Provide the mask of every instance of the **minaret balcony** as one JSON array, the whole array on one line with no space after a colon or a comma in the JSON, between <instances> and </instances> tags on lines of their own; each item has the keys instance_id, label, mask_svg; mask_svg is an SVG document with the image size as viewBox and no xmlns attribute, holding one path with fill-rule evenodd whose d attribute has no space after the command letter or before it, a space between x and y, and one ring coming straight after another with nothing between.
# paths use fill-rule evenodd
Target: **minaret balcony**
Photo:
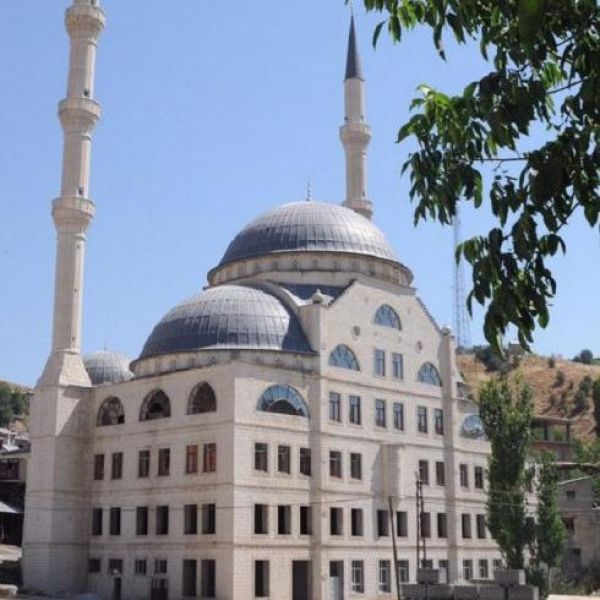
<instances>
[{"instance_id":1,"label":"minaret balcony","mask_svg":"<svg viewBox=\"0 0 600 600\"><path fill-rule=\"evenodd\" d=\"M92 201L84 197L77 197L67 196L55 199L52 204L52 215L57 228L65 229L80 233L84 232L92 221L95 214L95 206Z\"/></svg>"},{"instance_id":2,"label":"minaret balcony","mask_svg":"<svg viewBox=\"0 0 600 600\"><path fill-rule=\"evenodd\" d=\"M59 103L58 112L60 120L64 127L72 126L73 127L81 127L85 129L91 129L99 119L101 112L100 105L96 102L88 98L80 97L82 98L68 98L64 99Z\"/></svg>"},{"instance_id":3,"label":"minaret balcony","mask_svg":"<svg viewBox=\"0 0 600 600\"><path fill-rule=\"evenodd\" d=\"M65 24L69 35L90 37L96 39L105 27L106 19L103 9L95 4L83 5L85 4L75 4L66 10Z\"/></svg>"}]
</instances>

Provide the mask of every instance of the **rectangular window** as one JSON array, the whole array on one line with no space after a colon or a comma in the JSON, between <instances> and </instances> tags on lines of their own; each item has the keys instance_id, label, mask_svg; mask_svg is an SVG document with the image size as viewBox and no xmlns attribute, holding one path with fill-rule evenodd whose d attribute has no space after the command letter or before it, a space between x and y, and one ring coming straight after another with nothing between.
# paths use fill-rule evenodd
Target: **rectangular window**
<instances>
[{"instance_id":1,"label":"rectangular window","mask_svg":"<svg viewBox=\"0 0 600 600\"><path fill-rule=\"evenodd\" d=\"M419 460L419 477L421 482L425 485L429 485L429 464L427 460Z\"/></svg>"},{"instance_id":2,"label":"rectangular window","mask_svg":"<svg viewBox=\"0 0 600 600\"><path fill-rule=\"evenodd\" d=\"M493 559L492 563L494 571L502 569L502 560L500 559Z\"/></svg>"},{"instance_id":3,"label":"rectangular window","mask_svg":"<svg viewBox=\"0 0 600 600\"><path fill-rule=\"evenodd\" d=\"M351 563L351 591L355 593L364 593L364 561L354 560Z\"/></svg>"},{"instance_id":4,"label":"rectangular window","mask_svg":"<svg viewBox=\"0 0 600 600\"><path fill-rule=\"evenodd\" d=\"M475 466L474 471L474 485L476 489L484 489L484 472L483 467L479 466Z\"/></svg>"},{"instance_id":5,"label":"rectangular window","mask_svg":"<svg viewBox=\"0 0 600 600\"><path fill-rule=\"evenodd\" d=\"M149 510L147 506L137 506L136 509L136 535L144 536L148 534L148 528Z\"/></svg>"},{"instance_id":6,"label":"rectangular window","mask_svg":"<svg viewBox=\"0 0 600 600\"><path fill-rule=\"evenodd\" d=\"M392 374L393 378L398 379L403 379L403 358L402 354L396 353L392 353Z\"/></svg>"},{"instance_id":7,"label":"rectangular window","mask_svg":"<svg viewBox=\"0 0 600 600\"><path fill-rule=\"evenodd\" d=\"M330 507L330 535L343 535L343 509L336 507Z\"/></svg>"},{"instance_id":8,"label":"rectangular window","mask_svg":"<svg viewBox=\"0 0 600 600\"><path fill-rule=\"evenodd\" d=\"M472 579L473 575L473 564L472 560L463 560L463 578L465 581L469 581Z\"/></svg>"},{"instance_id":9,"label":"rectangular window","mask_svg":"<svg viewBox=\"0 0 600 600\"><path fill-rule=\"evenodd\" d=\"M480 559L478 562L479 570L479 579L489 579L489 571L488 560L484 559Z\"/></svg>"},{"instance_id":10,"label":"rectangular window","mask_svg":"<svg viewBox=\"0 0 600 600\"><path fill-rule=\"evenodd\" d=\"M95 558L90 558L88 561L88 572L91 573L99 573L101 570L101 559Z\"/></svg>"},{"instance_id":11,"label":"rectangular window","mask_svg":"<svg viewBox=\"0 0 600 600\"><path fill-rule=\"evenodd\" d=\"M431 538L431 520L430 513L426 512L420 513L421 533L422 538Z\"/></svg>"},{"instance_id":12,"label":"rectangular window","mask_svg":"<svg viewBox=\"0 0 600 600\"><path fill-rule=\"evenodd\" d=\"M363 530L364 532L363 523L363 510L358 508L351 508L351 535L355 537L363 536Z\"/></svg>"},{"instance_id":13,"label":"rectangular window","mask_svg":"<svg viewBox=\"0 0 600 600\"><path fill-rule=\"evenodd\" d=\"M268 505L262 504L254 504L254 534L268 534Z\"/></svg>"},{"instance_id":14,"label":"rectangular window","mask_svg":"<svg viewBox=\"0 0 600 600\"><path fill-rule=\"evenodd\" d=\"M154 564L154 573L157 574L166 574L167 570L168 564L166 559L155 559Z\"/></svg>"},{"instance_id":15,"label":"rectangular window","mask_svg":"<svg viewBox=\"0 0 600 600\"><path fill-rule=\"evenodd\" d=\"M118 452L116 453L112 453L111 462L111 479L116 480L122 479L123 469L123 452Z\"/></svg>"},{"instance_id":16,"label":"rectangular window","mask_svg":"<svg viewBox=\"0 0 600 600\"><path fill-rule=\"evenodd\" d=\"M375 425L379 427L386 427L386 404L385 400L379 399L375 399Z\"/></svg>"},{"instance_id":17,"label":"rectangular window","mask_svg":"<svg viewBox=\"0 0 600 600\"><path fill-rule=\"evenodd\" d=\"M203 472L207 473L212 472L216 472L217 460L217 448L216 443L205 443L203 446Z\"/></svg>"},{"instance_id":18,"label":"rectangular window","mask_svg":"<svg viewBox=\"0 0 600 600\"><path fill-rule=\"evenodd\" d=\"M330 476L334 478L342 478L342 453L339 451L329 451Z\"/></svg>"},{"instance_id":19,"label":"rectangular window","mask_svg":"<svg viewBox=\"0 0 600 600\"><path fill-rule=\"evenodd\" d=\"M123 559L108 559L108 571L111 575L118 574L123 574Z\"/></svg>"},{"instance_id":20,"label":"rectangular window","mask_svg":"<svg viewBox=\"0 0 600 600\"><path fill-rule=\"evenodd\" d=\"M216 561L213 559L203 559L200 564L201 570L201 598L216 598Z\"/></svg>"},{"instance_id":21,"label":"rectangular window","mask_svg":"<svg viewBox=\"0 0 600 600\"><path fill-rule=\"evenodd\" d=\"M398 511L396 514L396 523L397 533L396 531L398 537L408 537L408 516L406 511Z\"/></svg>"},{"instance_id":22,"label":"rectangular window","mask_svg":"<svg viewBox=\"0 0 600 600\"><path fill-rule=\"evenodd\" d=\"M279 535L289 535L291 532L291 505L278 505L277 510L277 520L278 522L277 531Z\"/></svg>"},{"instance_id":23,"label":"rectangular window","mask_svg":"<svg viewBox=\"0 0 600 600\"><path fill-rule=\"evenodd\" d=\"M329 392L329 419L332 421L341 422L341 397L339 393L333 392Z\"/></svg>"},{"instance_id":24,"label":"rectangular window","mask_svg":"<svg viewBox=\"0 0 600 600\"><path fill-rule=\"evenodd\" d=\"M197 593L197 560L184 559L182 565L182 593L183 597L195 597Z\"/></svg>"},{"instance_id":25,"label":"rectangular window","mask_svg":"<svg viewBox=\"0 0 600 600\"><path fill-rule=\"evenodd\" d=\"M92 508L92 519L91 534L95 536L100 536L103 532L103 508Z\"/></svg>"},{"instance_id":26,"label":"rectangular window","mask_svg":"<svg viewBox=\"0 0 600 600\"><path fill-rule=\"evenodd\" d=\"M377 376L385 376L386 372L385 363L386 363L385 356L385 351L378 349L374 350L374 374Z\"/></svg>"},{"instance_id":27,"label":"rectangular window","mask_svg":"<svg viewBox=\"0 0 600 600\"><path fill-rule=\"evenodd\" d=\"M162 448L158 450L158 476L168 476L170 471L170 448Z\"/></svg>"},{"instance_id":28,"label":"rectangular window","mask_svg":"<svg viewBox=\"0 0 600 600\"><path fill-rule=\"evenodd\" d=\"M202 525L202 534L216 534L216 503L206 503L202 505L201 511Z\"/></svg>"},{"instance_id":29,"label":"rectangular window","mask_svg":"<svg viewBox=\"0 0 600 600\"><path fill-rule=\"evenodd\" d=\"M255 443L254 464L255 470L259 471L268 472L268 448L267 444L263 443Z\"/></svg>"},{"instance_id":30,"label":"rectangular window","mask_svg":"<svg viewBox=\"0 0 600 600\"><path fill-rule=\"evenodd\" d=\"M255 563L255 591L254 593L255 597L269 597L269 561L263 560L257 560Z\"/></svg>"},{"instance_id":31,"label":"rectangular window","mask_svg":"<svg viewBox=\"0 0 600 600\"><path fill-rule=\"evenodd\" d=\"M312 535L312 510L310 506L300 506L300 535Z\"/></svg>"},{"instance_id":32,"label":"rectangular window","mask_svg":"<svg viewBox=\"0 0 600 600\"><path fill-rule=\"evenodd\" d=\"M565 494L567 500L575 500L576 496L576 491L574 490L567 490Z\"/></svg>"},{"instance_id":33,"label":"rectangular window","mask_svg":"<svg viewBox=\"0 0 600 600\"><path fill-rule=\"evenodd\" d=\"M150 469L150 450L140 450L138 454L138 478L145 478L149 477Z\"/></svg>"},{"instance_id":34,"label":"rectangular window","mask_svg":"<svg viewBox=\"0 0 600 600\"><path fill-rule=\"evenodd\" d=\"M465 540L471 538L471 518L470 514L463 513L461 516L462 536Z\"/></svg>"},{"instance_id":35,"label":"rectangular window","mask_svg":"<svg viewBox=\"0 0 600 600\"><path fill-rule=\"evenodd\" d=\"M445 463L440 461L439 461L437 462L436 463L436 484L440 486L445 486Z\"/></svg>"},{"instance_id":36,"label":"rectangular window","mask_svg":"<svg viewBox=\"0 0 600 600\"><path fill-rule=\"evenodd\" d=\"M184 506L184 535L196 535L198 532L198 508L196 504L188 504Z\"/></svg>"},{"instance_id":37,"label":"rectangular window","mask_svg":"<svg viewBox=\"0 0 600 600\"><path fill-rule=\"evenodd\" d=\"M308 448L300 448L299 461L299 467L300 473L307 476L311 476L311 450Z\"/></svg>"},{"instance_id":38,"label":"rectangular window","mask_svg":"<svg viewBox=\"0 0 600 600\"><path fill-rule=\"evenodd\" d=\"M403 404L398 402L394 402L393 407L393 425L395 429L402 431L404 430L404 409Z\"/></svg>"},{"instance_id":39,"label":"rectangular window","mask_svg":"<svg viewBox=\"0 0 600 600\"><path fill-rule=\"evenodd\" d=\"M402 583L408 583L410 574L409 565L409 560L399 560L397 563L397 572L398 580Z\"/></svg>"},{"instance_id":40,"label":"rectangular window","mask_svg":"<svg viewBox=\"0 0 600 600\"><path fill-rule=\"evenodd\" d=\"M563 522L567 531L573 533L575 532L575 518L573 517L565 517L564 519L563 517Z\"/></svg>"},{"instance_id":41,"label":"rectangular window","mask_svg":"<svg viewBox=\"0 0 600 600\"><path fill-rule=\"evenodd\" d=\"M291 451L290 446L284 445L278 445L278 472L283 473L289 474L291 469L291 464L290 466L291 458Z\"/></svg>"},{"instance_id":42,"label":"rectangular window","mask_svg":"<svg viewBox=\"0 0 600 600\"><path fill-rule=\"evenodd\" d=\"M389 560L380 560L378 563L378 588L379 592L384 593L391 593L391 564Z\"/></svg>"},{"instance_id":43,"label":"rectangular window","mask_svg":"<svg viewBox=\"0 0 600 600\"><path fill-rule=\"evenodd\" d=\"M447 517L446 513L437 513L437 538L447 538Z\"/></svg>"},{"instance_id":44,"label":"rectangular window","mask_svg":"<svg viewBox=\"0 0 600 600\"><path fill-rule=\"evenodd\" d=\"M353 479L362 480L362 455L359 453L350 453L350 477Z\"/></svg>"},{"instance_id":45,"label":"rectangular window","mask_svg":"<svg viewBox=\"0 0 600 600\"><path fill-rule=\"evenodd\" d=\"M377 533L378 537L385 537L389 536L389 516L387 510L378 509L377 512Z\"/></svg>"},{"instance_id":46,"label":"rectangular window","mask_svg":"<svg viewBox=\"0 0 600 600\"><path fill-rule=\"evenodd\" d=\"M435 433L439 435L444 435L444 419L443 410L435 408L434 411L434 423Z\"/></svg>"},{"instance_id":47,"label":"rectangular window","mask_svg":"<svg viewBox=\"0 0 600 600\"><path fill-rule=\"evenodd\" d=\"M354 395L349 395L349 422L353 424L360 425L361 423L361 397Z\"/></svg>"},{"instance_id":48,"label":"rectangular window","mask_svg":"<svg viewBox=\"0 0 600 600\"><path fill-rule=\"evenodd\" d=\"M428 433L428 421L427 408L423 406L417 406L417 428L418 432L423 433Z\"/></svg>"},{"instance_id":49,"label":"rectangular window","mask_svg":"<svg viewBox=\"0 0 600 600\"><path fill-rule=\"evenodd\" d=\"M112 535L117 536L121 534L121 509L118 507L111 507L109 513L109 534Z\"/></svg>"},{"instance_id":50,"label":"rectangular window","mask_svg":"<svg viewBox=\"0 0 600 600\"><path fill-rule=\"evenodd\" d=\"M198 445L187 445L186 448L186 463L185 470L186 474L193 474L198 472Z\"/></svg>"},{"instance_id":51,"label":"rectangular window","mask_svg":"<svg viewBox=\"0 0 600 600\"><path fill-rule=\"evenodd\" d=\"M136 559L134 563L134 574L137 575L146 575L147 573L147 560L145 559Z\"/></svg>"},{"instance_id":52,"label":"rectangular window","mask_svg":"<svg viewBox=\"0 0 600 600\"><path fill-rule=\"evenodd\" d=\"M156 506L156 535L168 535L169 529L169 506L166 505Z\"/></svg>"},{"instance_id":53,"label":"rectangular window","mask_svg":"<svg viewBox=\"0 0 600 600\"><path fill-rule=\"evenodd\" d=\"M484 514L477 514L476 519L477 535L478 539L486 539L486 520Z\"/></svg>"},{"instance_id":54,"label":"rectangular window","mask_svg":"<svg viewBox=\"0 0 600 600\"><path fill-rule=\"evenodd\" d=\"M460 483L461 487L467 488L469 487L468 474L468 468L466 464L461 464L459 465L459 469Z\"/></svg>"},{"instance_id":55,"label":"rectangular window","mask_svg":"<svg viewBox=\"0 0 600 600\"><path fill-rule=\"evenodd\" d=\"M449 583L449 561L445 559L440 559L438 562L438 568L440 571L440 583Z\"/></svg>"},{"instance_id":56,"label":"rectangular window","mask_svg":"<svg viewBox=\"0 0 600 600\"><path fill-rule=\"evenodd\" d=\"M104 454L95 454L94 457L94 467L93 476L94 480L104 480Z\"/></svg>"}]
</instances>

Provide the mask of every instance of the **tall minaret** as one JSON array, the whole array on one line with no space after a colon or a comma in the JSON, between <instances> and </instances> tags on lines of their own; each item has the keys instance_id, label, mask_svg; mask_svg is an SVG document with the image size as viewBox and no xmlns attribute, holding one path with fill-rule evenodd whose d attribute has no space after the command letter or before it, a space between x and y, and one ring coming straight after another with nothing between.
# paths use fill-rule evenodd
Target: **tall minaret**
<instances>
[{"instance_id":1,"label":"tall minaret","mask_svg":"<svg viewBox=\"0 0 600 600\"><path fill-rule=\"evenodd\" d=\"M354 19L352 14L350 25L346 69L344 85L345 107L345 123L340 129L340 138L344 147L346 158L346 198L343 205L370 219L372 215L372 204L367 195L367 182L366 151L371 138L371 131L365 120L365 87L356 38Z\"/></svg>"},{"instance_id":2,"label":"tall minaret","mask_svg":"<svg viewBox=\"0 0 600 600\"><path fill-rule=\"evenodd\" d=\"M80 356L85 233L94 215L94 206L89 197L91 135L100 113L98 104L93 100L96 44L105 24L105 16L97 0L74 0L66 12L65 24L71 41L67 96L59 105L59 116L64 132L64 149L61 196L53 201L52 214L57 233L57 245L52 349L44 371L37 384L31 404L30 435L32 450L28 465L23 542L23 575L25 587L49 593L84 591L86 586L87 559L89 551L90 507L91 424L93 420L91 384Z\"/></svg>"},{"instance_id":3,"label":"tall minaret","mask_svg":"<svg viewBox=\"0 0 600 600\"><path fill-rule=\"evenodd\" d=\"M57 244L52 349L44 372L38 385L91 385L80 356L81 340L83 276L86 236L86 231L94 215L95 207L89 197L89 181L92 131L100 115L100 107L94 99L94 78L97 42L105 24L105 17L98 0L74 0L73 5L67 10L65 22L71 43L67 92L67 97L59 103L58 111L64 135L61 195L53 202L52 213L57 233Z\"/></svg>"}]
</instances>

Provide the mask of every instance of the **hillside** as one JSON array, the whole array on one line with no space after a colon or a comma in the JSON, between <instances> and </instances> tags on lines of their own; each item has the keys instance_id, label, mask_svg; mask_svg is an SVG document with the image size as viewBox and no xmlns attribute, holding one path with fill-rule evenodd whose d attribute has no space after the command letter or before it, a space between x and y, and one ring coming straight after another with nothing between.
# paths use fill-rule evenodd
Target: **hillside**
<instances>
[{"instance_id":1,"label":"hillside","mask_svg":"<svg viewBox=\"0 0 600 600\"><path fill-rule=\"evenodd\" d=\"M533 391L536 414L574 418L573 434L580 440L592 440L595 436L594 430L595 424L592 407L591 392L585 394L586 383L580 383L587 376L593 380L600 377L600 365L587 365L558 358L553 359L555 364L552 368L550 358L533 355L520 356L519 367L512 372L520 372ZM458 367L475 397L480 384L495 374L488 371L485 365L472 354L464 354L457 357ZM564 382L561 376L558 372L564 373ZM583 389L578 393L581 384Z\"/></svg>"}]
</instances>

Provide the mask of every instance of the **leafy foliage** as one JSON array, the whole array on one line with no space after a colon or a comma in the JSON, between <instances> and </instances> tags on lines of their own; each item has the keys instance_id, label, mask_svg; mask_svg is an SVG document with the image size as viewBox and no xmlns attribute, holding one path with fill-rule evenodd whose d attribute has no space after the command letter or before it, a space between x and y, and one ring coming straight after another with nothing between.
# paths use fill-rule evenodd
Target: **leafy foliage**
<instances>
[{"instance_id":1,"label":"leafy foliage","mask_svg":"<svg viewBox=\"0 0 600 600\"><path fill-rule=\"evenodd\" d=\"M399 130L398 143L409 137L417 142L418 150L410 154L402 169L410 173L410 197L416 201L415 222L428 219L451 224L459 201L470 202L477 208L487 201L498 223L488 233L468 239L456 249L457 260L461 255L473 266L472 287L467 300L470 311L474 300L486 307L484 333L491 346L500 354L502 337L511 323L517 328L520 344L528 349L536 324L544 328L549 320L549 302L556 292L556 283L547 261L558 252L567 250L561 233L576 211L581 211L590 226L597 226L600 209L599 185L600 141L600 8L594 0L363 0L367 10L383 12L385 19L376 27L373 38L375 44L385 26L394 41L400 41L404 32L418 26L430 27L438 54L446 59L442 36L450 32L459 43L478 42L481 55L490 65L490 71L479 80L467 82L461 95L452 96L426 85L419 86L420 95L411 102L412 117ZM526 139L536 123L547 128L546 142L535 148L524 149ZM483 167L486 163L495 166L493 179L485 186Z\"/></svg>"},{"instance_id":2,"label":"leafy foliage","mask_svg":"<svg viewBox=\"0 0 600 600\"><path fill-rule=\"evenodd\" d=\"M560 370L557 370L556 372L554 386L559 387L563 385L565 381L565 375L564 371Z\"/></svg>"},{"instance_id":3,"label":"leafy foliage","mask_svg":"<svg viewBox=\"0 0 600 600\"><path fill-rule=\"evenodd\" d=\"M559 564L567 537L565 526L559 512L558 499L558 473L555 460L552 454L544 453L541 458L539 473L536 489L538 502L536 526L536 540L533 553L535 563L543 563L548 571Z\"/></svg>"},{"instance_id":4,"label":"leafy foliage","mask_svg":"<svg viewBox=\"0 0 600 600\"><path fill-rule=\"evenodd\" d=\"M18 390L14 390L5 383L1 382L0 385L0 427L7 427L15 416L22 416L28 412L28 404L26 395L22 392Z\"/></svg>"},{"instance_id":5,"label":"leafy foliage","mask_svg":"<svg viewBox=\"0 0 600 600\"><path fill-rule=\"evenodd\" d=\"M577 362L589 365L592 364L594 358L592 351L588 349L581 350L573 359L575 363Z\"/></svg>"},{"instance_id":6,"label":"leafy foliage","mask_svg":"<svg viewBox=\"0 0 600 600\"><path fill-rule=\"evenodd\" d=\"M505 556L508 568L523 568L525 563L525 549L534 542L535 528L527 514L526 497L525 492L530 476L526 463L531 442L531 422L533 414L532 392L527 386L504 379L487 381L479 391L480 416L487 436L491 444L491 453L488 474L490 492L488 496L487 509L488 528Z\"/></svg>"},{"instance_id":7,"label":"leafy foliage","mask_svg":"<svg viewBox=\"0 0 600 600\"><path fill-rule=\"evenodd\" d=\"M593 407L595 423L595 431L596 435L600 440L600 378L594 381L593 386L592 393Z\"/></svg>"}]
</instances>

